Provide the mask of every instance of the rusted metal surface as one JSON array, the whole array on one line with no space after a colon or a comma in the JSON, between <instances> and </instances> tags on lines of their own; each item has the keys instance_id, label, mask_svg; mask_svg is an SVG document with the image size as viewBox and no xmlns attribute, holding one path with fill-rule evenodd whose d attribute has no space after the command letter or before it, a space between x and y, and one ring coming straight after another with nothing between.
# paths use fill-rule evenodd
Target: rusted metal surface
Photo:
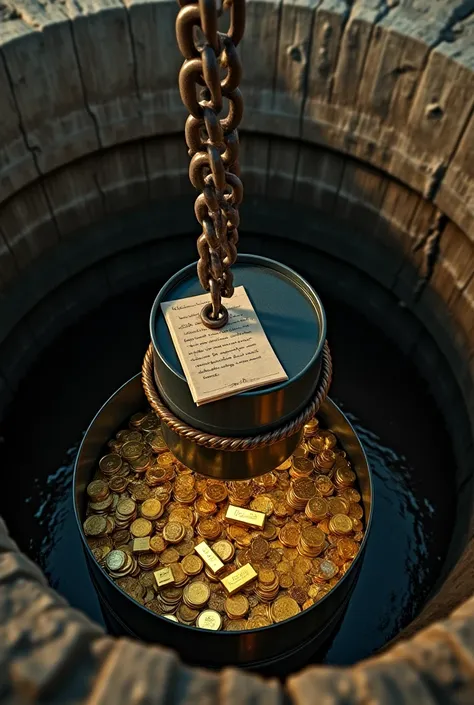
<instances>
[{"instance_id":1,"label":"rusted metal surface","mask_svg":"<svg viewBox=\"0 0 474 705\"><path fill-rule=\"evenodd\" d=\"M182 100L190 114L186 122L185 135L190 157L189 175L192 185L201 192L195 203L195 214L203 230L198 240L199 261L197 266L199 279L203 288L211 293L211 303L206 305L201 312L201 319L208 328L220 328L228 321L228 312L221 302L222 297L231 297L233 293L233 276L230 268L237 258L239 216L238 207L242 200L243 188L239 175L239 144L237 128L243 115L243 102L239 86L242 70L241 63L236 48L243 36L245 24L245 0L229 0L218 11L215 0L203 0L190 3L183 1L176 22L177 45L185 59L179 75L179 89ZM224 8L230 11L230 25L227 34L217 31L218 19ZM224 98L229 105L227 117L219 117L224 107ZM226 75L220 78L224 70Z\"/></svg>"}]
</instances>

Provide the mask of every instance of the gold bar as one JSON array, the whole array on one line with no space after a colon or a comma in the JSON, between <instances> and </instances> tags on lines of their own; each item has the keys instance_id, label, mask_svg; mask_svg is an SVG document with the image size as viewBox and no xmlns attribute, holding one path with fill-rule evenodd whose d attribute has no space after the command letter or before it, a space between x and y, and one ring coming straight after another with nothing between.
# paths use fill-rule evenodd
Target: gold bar
<instances>
[{"instance_id":1,"label":"gold bar","mask_svg":"<svg viewBox=\"0 0 474 705\"><path fill-rule=\"evenodd\" d=\"M209 546L205 541L203 541L196 545L194 549L202 559L210 570L215 574L218 574L224 568L224 564L217 555Z\"/></svg>"},{"instance_id":2,"label":"gold bar","mask_svg":"<svg viewBox=\"0 0 474 705\"><path fill-rule=\"evenodd\" d=\"M134 538L132 548L133 553L144 553L150 551L150 537L146 537L142 538Z\"/></svg>"},{"instance_id":3,"label":"gold bar","mask_svg":"<svg viewBox=\"0 0 474 705\"><path fill-rule=\"evenodd\" d=\"M162 588L175 583L173 573L170 567L166 567L154 572L155 580L158 588Z\"/></svg>"},{"instance_id":4,"label":"gold bar","mask_svg":"<svg viewBox=\"0 0 474 705\"><path fill-rule=\"evenodd\" d=\"M232 595L257 577L257 573L249 562L236 571L221 579L221 582L230 596Z\"/></svg>"},{"instance_id":5,"label":"gold bar","mask_svg":"<svg viewBox=\"0 0 474 705\"><path fill-rule=\"evenodd\" d=\"M225 517L226 520L232 523L252 527L258 529L263 529L265 522L266 515L262 512L250 510L232 505L229 505Z\"/></svg>"}]
</instances>

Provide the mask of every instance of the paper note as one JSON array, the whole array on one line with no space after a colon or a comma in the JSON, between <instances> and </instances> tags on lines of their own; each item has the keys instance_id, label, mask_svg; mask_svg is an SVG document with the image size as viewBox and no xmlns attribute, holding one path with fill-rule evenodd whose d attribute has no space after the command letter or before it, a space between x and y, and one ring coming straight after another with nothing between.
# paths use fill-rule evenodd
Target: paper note
<instances>
[{"instance_id":1,"label":"paper note","mask_svg":"<svg viewBox=\"0 0 474 705\"><path fill-rule=\"evenodd\" d=\"M208 329L200 320L200 313L204 305L209 303L210 298L208 294L162 303L161 307L192 395L197 406L233 395L248 390L286 380L288 377L273 350L260 323L246 292L244 286L235 288L234 295L228 302L229 321L223 328L215 330Z\"/></svg>"}]
</instances>

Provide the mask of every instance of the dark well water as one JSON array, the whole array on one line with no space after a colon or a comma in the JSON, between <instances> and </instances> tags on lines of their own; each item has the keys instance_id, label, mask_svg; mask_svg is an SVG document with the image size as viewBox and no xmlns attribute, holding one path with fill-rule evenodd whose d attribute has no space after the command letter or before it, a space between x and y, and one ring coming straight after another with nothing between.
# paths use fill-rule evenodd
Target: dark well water
<instances>
[{"instance_id":1,"label":"dark well water","mask_svg":"<svg viewBox=\"0 0 474 705\"><path fill-rule=\"evenodd\" d=\"M454 499L443 480L443 469L453 464L453 454L442 418L412 365L394 348L393 344L351 307L332 301L320 290L328 317L328 334L336 370L331 395L349 417L360 436L373 471L375 504L372 529L360 575L343 622L324 659L327 664L350 664L373 653L410 622L420 610L438 577L446 553L454 517ZM139 370L148 342L148 315L158 288L155 283L112 299L74 325L41 356L21 386L0 430L3 440L0 450L3 471L0 510L20 548L41 565L52 585L73 605L100 622L102 618L86 567L73 513L72 494L72 468L81 435L98 409L114 391Z\"/></svg>"}]
</instances>

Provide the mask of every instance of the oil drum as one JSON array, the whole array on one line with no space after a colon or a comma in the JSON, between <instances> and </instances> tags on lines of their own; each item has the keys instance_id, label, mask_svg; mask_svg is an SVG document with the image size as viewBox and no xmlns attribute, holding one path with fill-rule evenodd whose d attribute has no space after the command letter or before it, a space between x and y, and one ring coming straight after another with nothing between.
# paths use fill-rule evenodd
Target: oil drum
<instances>
[{"instance_id":1,"label":"oil drum","mask_svg":"<svg viewBox=\"0 0 474 705\"><path fill-rule=\"evenodd\" d=\"M171 621L153 612L121 590L96 561L87 542L83 529L87 502L86 487L92 479L100 457L107 452L107 442L131 415L146 408L146 400L141 383L141 375L136 375L113 394L96 415L85 434L76 459L74 474L74 497L75 515L92 581L97 591L107 624L112 631L130 635L147 642L156 643L175 649L186 663L219 669L231 665L260 671L266 673L282 673L301 667L309 661L334 632L348 602L362 563L371 525L373 494L371 474L364 451L357 436L349 422L334 402L327 398L317 415L321 423L335 433L357 476L364 512L365 534L358 553L351 566L333 589L318 602L288 620L259 629L238 631L211 631Z\"/></svg>"}]
</instances>

